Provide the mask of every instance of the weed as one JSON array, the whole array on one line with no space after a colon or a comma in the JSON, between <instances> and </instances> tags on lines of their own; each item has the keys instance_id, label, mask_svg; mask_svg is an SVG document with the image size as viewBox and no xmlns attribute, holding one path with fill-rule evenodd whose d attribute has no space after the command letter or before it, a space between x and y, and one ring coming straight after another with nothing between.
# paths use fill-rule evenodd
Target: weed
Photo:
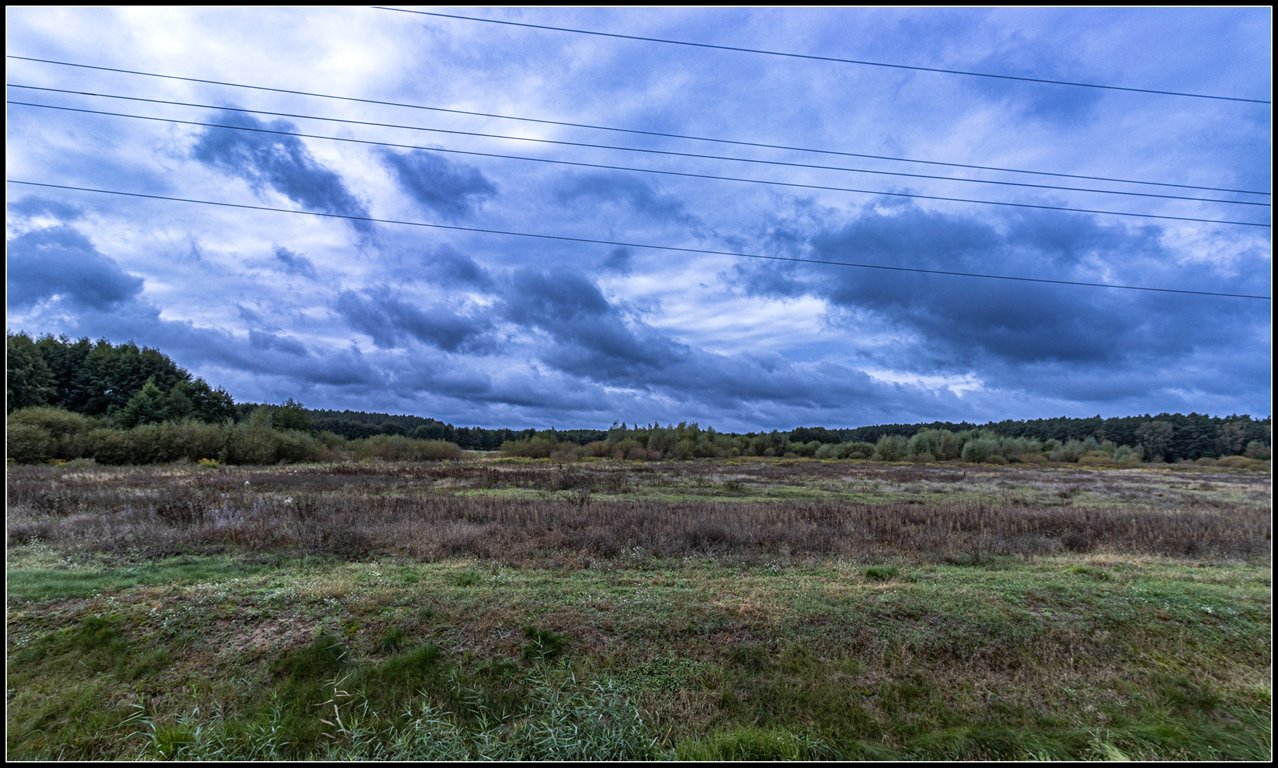
<instances>
[{"instance_id":1,"label":"weed","mask_svg":"<svg viewBox=\"0 0 1278 768\"><path fill-rule=\"evenodd\" d=\"M552 659L561 654L567 642L564 637L552 631L531 626L526 626L524 632L527 641L523 647L523 655L524 659L539 660Z\"/></svg>"},{"instance_id":2,"label":"weed","mask_svg":"<svg viewBox=\"0 0 1278 768\"><path fill-rule=\"evenodd\" d=\"M468 570L457 574L454 578L454 585L461 587L470 587L479 583L481 579L481 574L473 570Z\"/></svg>"},{"instance_id":3,"label":"weed","mask_svg":"<svg viewBox=\"0 0 1278 768\"><path fill-rule=\"evenodd\" d=\"M887 581L898 577L900 572L898 568L891 566L873 566L866 569L864 573L865 577L872 581Z\"/></svg>"},{"instance_id":4,"label":"weed","mask_svg":"<svg viewBox=\"0 0 1278 768\"><path fill-rule=\"evenodd\" d=\"M678 747L676 753L679 760L750 762L757 761L783 761L832 759L833 750L819 739L797 735L782 729L746 726L726 732L719 733L702 740L683 742Z\"/></svg>"},{"instance_id":5,"label":"weed","mask_svg":"<svg viewBox=\"0 0 1278 768\"><path fill-rule=\"evenodd\" d=\"M379 640L378 645L379 650L385 653L392 653L399 650L403 642L403 630L397 626L393 626L387 628L382 634Z\"/></svg>"}]
</instances>

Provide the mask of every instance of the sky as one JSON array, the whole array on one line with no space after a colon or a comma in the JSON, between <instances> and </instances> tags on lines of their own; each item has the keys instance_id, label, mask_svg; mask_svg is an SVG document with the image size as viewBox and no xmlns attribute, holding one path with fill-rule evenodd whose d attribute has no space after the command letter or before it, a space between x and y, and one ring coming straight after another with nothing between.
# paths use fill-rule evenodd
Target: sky
<instances>
[{"instance_id":1,"label":"sky","mask_svg":"<svg viewBox=\"0 0 1278 768\"><path fill-rule=\"evenodd\" d=\"M6 7L6 322L8 330L151 345L239 402L301 401L306 407L419 415L465 426L586 428L685 421L730 431L1181 412L1271 415L1272 10L1268 8L524 8L396 7L508 22L504 24L372 8Z\"/></svg>"}]
</instances>

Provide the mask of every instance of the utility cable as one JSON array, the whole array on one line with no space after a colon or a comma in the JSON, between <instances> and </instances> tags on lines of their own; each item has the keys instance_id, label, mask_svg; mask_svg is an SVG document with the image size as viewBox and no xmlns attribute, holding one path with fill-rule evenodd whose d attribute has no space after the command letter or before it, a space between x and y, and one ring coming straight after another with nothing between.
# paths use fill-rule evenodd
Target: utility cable
<instances>
[{"instance_id":1,"label":"utility cable","mask_svg":"<svg viewBox=\"0 0 1278 768\"><path fill-rule=\"evenodd\" d=\"M811 259L628 242L569 236L543 234L389 219L316 211L298 210L102 189L10 179L6 179L6 183L37 187L94 193L249 210L305 215L354 221L438 229L452 231L653 250L833 266L946 276L1138 291L1271 301L1270 296L1065 280L880 265L820 259Z\"/></svg>"},{"instance_id":2,"label":"utility cable","mask_svg":"<svg viewBox=\"0 0 1278 768\"><path fill-rule=\"evenodd\" d=\"M838 63L987 78L1065 86L1226 101L1270 105L1269 100L1110 85L928 67L766 50L596 31L450 14L375 6L374 9L452 19L622 39L746 53Z\"/></svg>"},{"instance_id":3,"label":"utility cable","mask_svg":"<svg viewBox=\"0 0 1278 768\"><path fill-rule=\"evenodd\" d=\"M297 119L312 120L349 125L386 128L573 147L621 151L695 159L727 161L764 165L946 181L1051 190L1228 204L1270 207L1270 203L1209 198L1130 191L966 178L780 161L600 144L515 136L322 116L223 106L199 103L108 94L78 90L43 87L6 83L6 87L21 89L172 106L180 106ZM10 101L11 104L57 108L53 106ZM85 110L90 113L120 115L116 113Z\"/></svg>"},{"instance_id":4,"label":"utility cable","mask_svg":"<svg viewBox=\"0 0 1278 768\"><path fill-rule=\"evenodd\" d=\"M335 137L274 129L201 122L31 103L9 100L5 104L185 125L323 140L422 151L429 151L599 169L645 173L670 176L851 193L1044 210L1048 210L1215 224L1260 227L1271 227L1267 223L1239 221L1067 207L1038 204L980 200L914 193L894 192L723 176L580 162L498 154L366 140L347 137Z\"/></svg>"},{"instance_id":5,"label":"utility cable","mask_svg":"<svg viewBox=\"0 0 1278 768\"><path fill-rule=\"evenodd\" d=\"M67 62L8 54L5 58L70 67L204 84L392 107L577 128L759 148L932 165L947 167L1118 183L1200 190L1205 191L1270 196L1270 192L1259 190L1244 190L1218 187L1136 180L1111 177L1039 171L928 160L744 141L606 126L470 111L399 102L361 98L229 82Z\"/></svg>"}]
</instances>

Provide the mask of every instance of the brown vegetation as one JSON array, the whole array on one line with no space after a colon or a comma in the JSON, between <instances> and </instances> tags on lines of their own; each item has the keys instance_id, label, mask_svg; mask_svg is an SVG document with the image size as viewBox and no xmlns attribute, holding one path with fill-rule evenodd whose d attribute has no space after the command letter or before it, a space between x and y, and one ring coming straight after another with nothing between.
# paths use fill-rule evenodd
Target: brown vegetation
<instances>
[{"instance_id":1,"label":"brown vegetation","mask_svg":"<svg viewBox=\"0 0 1278 768\"><path fill-rule=\"evenodd\" d=\"M470 556L515 565L574 565L649 558L713 557L747 561L772 561L836 556L877 561L886 557L935 562L978 562L992 556L1030 556L1060 552L1105 551L1192 557L1247 557L1268 555L1270 543L1269 478L1251 473L1208 472L1195 468L1156 472L1014 467L893 466L820 462L726 462L556 464L478 460L442 464L370 463L296 467L210 469L196 465L132 468L87 465L8 467L8 543L40 540L60 549L163 556L192 553L326 554L346 558L392 555L426 560Z\"/></svg>"}]
</instances>

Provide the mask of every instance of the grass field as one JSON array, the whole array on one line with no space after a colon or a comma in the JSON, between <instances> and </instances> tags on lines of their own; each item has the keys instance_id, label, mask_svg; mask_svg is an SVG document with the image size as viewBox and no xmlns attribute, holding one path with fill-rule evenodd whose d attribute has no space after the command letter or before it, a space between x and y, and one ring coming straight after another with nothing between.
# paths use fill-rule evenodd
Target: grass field
<instances>
[{"instance_id":1,"label":"grass field","mask_svg":"<svg viewBox=\"0 0 1278 768\"><path fill-rule=\"evenodd\" d=\"M7 757L18 759L204 758L273 759L1270 759L1271 745L1270 474L1192 466L1111 470L1035 466L902 465L805 461L559 464L475 458L459 462L254 468L46 466L8 467Z\"/></svg>"}]
</instances>

